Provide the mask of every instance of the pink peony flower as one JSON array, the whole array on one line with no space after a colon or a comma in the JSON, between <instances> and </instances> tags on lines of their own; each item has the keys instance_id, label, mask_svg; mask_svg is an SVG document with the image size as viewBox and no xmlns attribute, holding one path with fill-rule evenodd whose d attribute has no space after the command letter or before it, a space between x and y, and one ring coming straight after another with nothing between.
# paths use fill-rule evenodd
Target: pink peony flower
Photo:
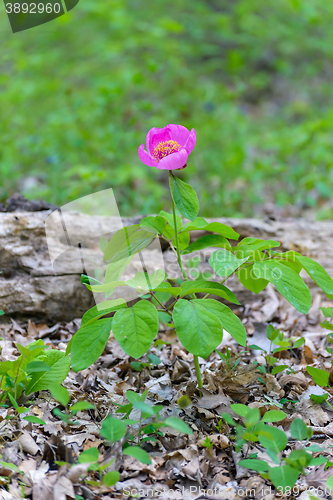
<instances>
[{"instance_id":1,"label":"pink peony flower","mask_svg":"<svg viewBox=\"0 0 333 500\"><path fill-rule=\"evenodd\" d=\"M161 169L172 170L185 168L188 156L193 151L196 141L196 136L195 129L190 130L180 125L170 124L163 128L153 128L148 132L146 140L147 152L144 148L144 143L139 147L138 152L139 158L145 165Z\"/></svg>"}]
</instances>

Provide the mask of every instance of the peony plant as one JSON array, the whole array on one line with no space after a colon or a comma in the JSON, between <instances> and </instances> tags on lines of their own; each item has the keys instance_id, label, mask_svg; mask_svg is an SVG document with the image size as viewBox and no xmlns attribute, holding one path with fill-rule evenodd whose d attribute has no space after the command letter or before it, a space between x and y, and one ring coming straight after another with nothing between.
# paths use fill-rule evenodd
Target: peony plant
<instances>
[{"instance_id":1,"label":"peony plant","mask_svg":"<svg viewBox=\"0 0 333 500\"><path fill-rule=\"evenodd\" d=\"M177 170L184 169L196 143L196 134L194 128L190 131L180 125L171 124L163 128L153 128L147 133L146 148L142 143L138 150L139 159L147 166L169 171L169 179L172 207L172 214L162 211L159 215L144 217L139 224L123 228L114 234L104 249L104 261L108 264L104 283L95 285L96 280L83 276L83 281L91 291L105 293L105 300L85 313L81 327L74 336L68 348L71 353L71 360L74 371L82 370L94 363L103 352L111 331L124 351L137 360L150 349L159 329L159 318L168 315L176 330L179 339L186 350L193 354L198 387L203 387L198 358L207 358L221 342L224 329L242 346L246 345L247 335L243 324L228 306L213 297L219 297L232 304L240 304L233 293L224 282L235 274L244 287L257 294L270 283L300 312L306 314L311 306L311 292L299 274L303 268L329 298L333 299L333 280L319 263L294 251L280 252L276 250L281 244L277 241L247 237L238 242L240 236L232 228L219 222L207 222L203 217L198 217L199 203L194 189L176 175ZM163 269L150 274L145 269L130 280L121 280L122 274L134 257L150 245L155 238L165 241L176 257L182 277L181 281L170 280ZM223 279L219 282L200 277L189 281L182 257L209 247L219 248L210 255L209 263L216 275ZM129 308L125 300L111 298L117 287L134 287L142 298ZM190 243L190 232L199 230L209 233ZM114 317L102 318L112 312Z\"/></svg>"}]
</instances>

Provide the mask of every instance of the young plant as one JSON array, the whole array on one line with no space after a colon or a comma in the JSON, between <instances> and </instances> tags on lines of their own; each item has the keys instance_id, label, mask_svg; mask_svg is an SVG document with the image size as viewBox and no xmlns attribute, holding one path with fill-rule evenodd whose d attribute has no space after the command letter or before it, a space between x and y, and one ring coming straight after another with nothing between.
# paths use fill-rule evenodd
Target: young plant
<instances>
[{"instance_id":1,"label":"young plant","mask_svg":"<svg viewBox=\"0 0 333 500\"><path fill-rule=\"evenodd\" d=\"M323 450L316 445L306 447L313 433L312 429L307 427L303 420L297 418L293 420L290 429L291 437L299 442L304 441L303 449L294 450L286 457L282 456L288 444L288 438L284 431L268 424L283 420L287 415L282 410L268 410L261 419L258 408L250 408L241 404L232 404L231 407L235 413L243 418L243 425L239 424L228 414L224 413L222 417L228 425L235 427L235 450L240 451L247 443L246 457L238 463L244 467L261 473L262 478L269 479L277 489L288 493L308 466L325 464L328 460L321 455L313 459L312 453ZM257 443L263 447L275 466L271 466L265 461L257 458Z\"/></svg>"},{"instance_id":2,"label":"young plant","mask_svg":"<svg viewBox=\"0 0 333 500\"><path fill-rule=\"evenodd\" d=\"M265 353L266 366L258 366L259 371L262 373L270 373L274 375L281 372L289 367L289 365L275 365L278 360L279 359L273 355L293 348L299 348L305 342L303 337L298 339L294 342L289 338L285 339L283 333L278 329L274 329L273 325L268 325L266 331L266 336L269 341L270 339L270 346L268 351L254 344L249 346L250 349L259 350ZM278 346L272 350L273 345ZM257 361L253 363L258 364Z\"/></svg>"},{"instance_id":3,"label":"young plant","mask_svg":"<svg viewBox=\"0 0 333 500\"><path fill-rule=\"evenodd\" d=\"M34 392L49 389L51 384L55 382L60 384L64 381L69 371L70 365L70 358L61 351L47 348L41 339L31 343L26 347L17 343L16 346L21 354L15 361L8 361L0 362L0 406L5 406L12 405L18 415L28 410L24 407L20 407L17 402L23 391L28 395ZM39 423L37 417L23 417L27 420Z\"/></svg>"},{"instance_id":4,"label":"young plant","mask_svg":"<svg viewBox=\"0 0 333 500\"><path fill-rule=\"evenodd\" d=\"M97 448L91 448L81 453L77 463L89 463L88 471L94 471L99 474L100 480L87 480L86 483L96 486L112 486L118 481L120 476L118 471L103 472L115 461L116 455L130 456L147 465L151 464L150 456L143 448L144 443L148 441L155 442L155 436L163 435L161 428L166 427L171 427L185 434L190 435L194 433L189 426L179 418L173 417L162 419L159 413L162 409L162 405L151 405L145 401L147 394L147 390L141 395L129 390L125 393L129 403L122 406L118 404L119 408L116 413L122 414L123 418L116 418L110 415L103 420L100 431L101 436L105 439L105 444L109 449L103 463L99 463L99 453ZM67 424L75 424L72 418L78 411L95 408L89 402L81 401L68 408L69 398L68 392L64 387L55 385L49 388L54 398L67 408L64 413L57 409L53 410L54 414L58 416ZM139 420L130 420L129 416L134 408L139 410L140 416Z\"/></svg>"},{"instance_id":5,"label":"young plant","mask_svg":"<svg viewBox=\"0 0 333 500\"><path fill-rule=\"evenodd\" d=\"M182 344L194 357L194 364L199 388L203 387L198 358L207 358L221 342L224 329L242 346L246 345L246 330L239 318L229 307L211 296L219 297L233 304L239 305L239 301L224 283L234 274L245 287L256 294L262 291L269 282L300 312L306 314L311 306L311 292L299 274L303 268L328 297L333 297L333 281L319 263L294 251L280 252L272 249L280 246L280 242L249 237L243 239L237 244L239 236L232 228L219 222L209 222L198 216L199 206L197 195L191 186L175 175L176 171L187 166L188 157L195 147L195 130L190 131L179 125L169 125L162 129L151 129L147 136L147 152L142 144L139 149L139 158L148 166L169 171L172 213L161 211L159 215L145 217L139 224L119 229L104 247L104 260L108 265L104 283L83 275L83 282L91 291L105 293L105 301L89 310L83 317L81 328L74 336L67 350L71 352L72 369L77 372L86 368L97 360L102 353L108 340L111 328L114 336L127 354L137 360L148 351L159 330L159 312L169 316ZM120 278L133 258L152 243L157 238L166 242L175 256L183 280L174 286L169 282L167 273L163 270L158 270L151 274L144 270L128 281ZM190 282L181 257L209 247L218 247L209 260L212 269L222 281L206 280L202 277ZM142 300L129 307L123 299L110 299L117 287L128 287L136 289ZM209 233L190 243L190 233L199 230ZM101 318L112 313L113 317Z\"/></svg>"}]
</instances>

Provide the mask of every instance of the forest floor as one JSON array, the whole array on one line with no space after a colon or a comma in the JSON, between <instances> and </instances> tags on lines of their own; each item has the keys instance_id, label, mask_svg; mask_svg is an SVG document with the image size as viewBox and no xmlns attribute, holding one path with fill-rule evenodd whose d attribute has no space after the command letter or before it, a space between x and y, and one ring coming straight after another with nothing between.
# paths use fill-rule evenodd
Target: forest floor
<instances>
[{"instance_id":1,"label":"forest floor","mask_svg":"<svg viewBox=\"0 0 333 500\"><path fill-rule=\"evenodd\" d=\"M77 412L74 425L67 425L52 413L55 408L64 409L46 390L22 399L29 411L16 417L12 408L0 408L1 461L17 466L14 471L0 463L0 495L5 500L28 498L35 500L68 499L150 498L154 496L166 500L173 499L241 499L250 498L270 500L281 498L310 500L309 488L325 487L325 481L332 472L324 471L324 465L308 467L291 492L282 494L256 472L240 467L239 462L244 456L245 448L237 454L234 450L234 430L220 418L223 413L229 413L238 423L243 421L230 409L230 404L237 403L259 408L262 415L269 409L282 410L288 415L283 421L273 424L286 432L289 440L285 455L301 446L289 433L291 421L297 417L313 428L313 436L308 443L321 446L323 456L333 463L333 412L326 403L316 404L309 398L311 394L333 393L332 389L324 390L313 382L306 369L308 365L328 370L333 378L331 356L325 349L327 331L320 326L323 316L318 307L331 305L318 294L314 297L313 305L307 316L299 314L270 287L268 297L234 311L241 317L248 333L248 345L254 344L267 350L266 326L268 322L285 333L285 337L304 337L306 343L299 348L286 350L278 354L278 363L289 367L275 376L258 370L266 363L259 350L248 349L244 354L238 355L243 349L226 333L218 350L224 353L230 350L231 358L225 362L214 351L207 360L200 360L204 386L201 397L197 388L192 355L185 351L172 329L161 325L159 338L169 343L153 348L151 352L160 358L160 364L136 372L130 363L134 361L125 354L111 335L104 353L94 365L78 373L70 372L63 385L69 390L72 404L84 400L93 404L96 409ZM100 435L101 423L108 414L114 415L119 406L127 404L126 391L130 389L139 393L148 390L146 403L163 405L161 417L179 416L192 428L193 434L187 435L170 428L163 428L163 435L143 444L153 463L146 465L129 456L117 456L113 467L119 468L120 480L113 486L97 485L99 472L87 470L87 464L76 463L82 450L98 448L101 463L113 454ZM53 348L65 351L69 340L81 325L78 319L68 323L58 323L52 327L41 324L12 322L0 326L1 342L1 360L15 360L18 356L17 344L24 346L39 338ZM257 458L270 461L262 446L254 443L251 453L257 452ZM44 420L45 425L38 425L22 419L29 414ZM181 409L177 402L185 394L190 400L189 407ZM202 444L207 435L213 444L211 451ZM129 417L136 420L138 410L134 409ZM332 498L321 493L319 498Z\"/></svg>"}]
</instances>

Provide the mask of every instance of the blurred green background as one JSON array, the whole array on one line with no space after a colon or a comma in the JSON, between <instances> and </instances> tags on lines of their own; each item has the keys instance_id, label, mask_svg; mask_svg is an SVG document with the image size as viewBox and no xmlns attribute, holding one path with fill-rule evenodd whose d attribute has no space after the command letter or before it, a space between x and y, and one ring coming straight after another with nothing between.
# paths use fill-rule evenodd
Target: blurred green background
<instances>
[{"instance_id":1,"label":"blurred green background","mask_svg":"<svg viewBox=\"0 0 333 500\"><path fill-rule=\"evenodd\" d=\"M197 145L189 159L187 168L179 174L198 191L203 216L252 216L272 211L295 215L309 211L318 218L333 217L330 199L333 185L332 155L333 127L332 79L333 71L333 3L326 0L214 0L81 0L77 7L68 14L48 24L20 33L12 34L2 4L0 26L1 53L0 60L0 202L19 190L30 199L41 198L58 205L104 188L114 187L121 214L154 213L169 206L167 173L144 165L138 159L137 150L151 127L162 127L169 123L178 123L197 130Z\"/></svg>"}]
</instances>

